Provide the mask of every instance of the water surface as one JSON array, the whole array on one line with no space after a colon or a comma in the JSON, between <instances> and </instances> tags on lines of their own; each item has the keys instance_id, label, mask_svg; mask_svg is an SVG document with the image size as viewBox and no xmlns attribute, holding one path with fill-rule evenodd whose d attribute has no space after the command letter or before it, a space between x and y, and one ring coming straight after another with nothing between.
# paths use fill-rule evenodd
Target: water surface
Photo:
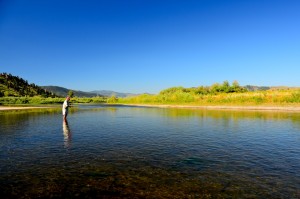
<instances>
[{"instance_id":1,"label":"water surface","mask_svg":"<svg viewBox=\"0 0 300 199\"><path fill-rule=\"evenodd\" d=\"M5 198L33 198L37 197L90 198L100 197L117 198L268 198L300 198L300 114L287 112L231 111L214 110L155 108L121 106L83 105L71 110L67 123L63 123L60 109L9 111L0 111L0 188Z\"/></svg>"}]
</instances>

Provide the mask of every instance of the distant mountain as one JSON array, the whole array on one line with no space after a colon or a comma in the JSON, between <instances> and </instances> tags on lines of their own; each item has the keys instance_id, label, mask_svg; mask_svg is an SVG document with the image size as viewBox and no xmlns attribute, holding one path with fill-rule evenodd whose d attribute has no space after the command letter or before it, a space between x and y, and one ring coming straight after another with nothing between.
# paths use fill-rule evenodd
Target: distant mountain
<instances>
[{"instance_id":1,"label":"distant mountain","mask_svg":"<svg viewBox=\"0 0 300 199\"><path fill-rule=\"evenodd\" d=\"M259 91L274 90L286 90L295 89L299 89L299 87L295 87L281 86L259 86L247 85L243 87L245 88L249 91Z\"/></svg>"},{"instance_id":2,"label":"distant mountain","mask_svg":"<svg viewBox=\"0 0 300 199\"><path fill-rule=\"evenodd\" d=\"M107 90L94 90L96 91L91 91L91 93L97 93L97 94L110 97L111 96L122 97L135 96L139 94L128 93L124 93L118 92Z\"/></svg>"},{"instance_id":3,"label":"distant mountain","mask_svg":"<svg viewBox=\"0 0 300 199\"><path fill-rule=\"evenodd\" d=\"M5 96L12 96L16 97L29 96L34 96L51 97L55 97L56 95L50 91L48 91L39 86L34 84L34 83L29 84L28 81L21 78L17 76L13 76L12 74L4 73L0 73L0 97Z\"/></svg>"},{"instance_id":4,"label":"distant mountain","mask_svg":"<svg viewBox=\"0 0 300 199\"><path fill-rule=\"evenodd\" d=\"M79 97L89 97L104 96L93 92L87 92L75 90L69 89L63 87L55 86L43 86L41 87L48 91L52 92L59 96L63 96L61 97L67 96L69 91L72 90L74 94L74 96Z\"/></svg>"},{"instance_id":5,"label":"distant mountain","mask_svg":"<svg viewBox=\"0 0 300 199\"><path fill-rule=\"evenodd\" d=\"M243 87L245 88L249 91L263 91L268 90L272 87L264 86L259 86L247 85Z\"/></svg>"},{"instance_id":6,"label":"distant mountain","mask_svg":"<svg viewBox=\"0 0 300 199\"><path fill-rule=\"evenodd\" d=\"M42 86L42 88L50 92L54 93L59 96L67 96L69 91L72 90L74 94L74 96L79 97L92 97L101 96L105 96L109 97L115 95L113 96L119 97L136 96L137 94L128 93L124 93L107 90L97 90L89 92L87 92L76 90L68 89L63 87L55 86Z\"/></svg>"}]
</instances>

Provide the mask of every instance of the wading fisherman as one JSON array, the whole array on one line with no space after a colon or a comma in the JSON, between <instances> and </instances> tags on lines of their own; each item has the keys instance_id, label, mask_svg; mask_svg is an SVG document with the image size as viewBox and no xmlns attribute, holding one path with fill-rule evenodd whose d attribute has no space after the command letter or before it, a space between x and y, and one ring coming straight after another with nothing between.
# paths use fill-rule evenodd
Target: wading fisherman
<instances>
[{"instance_id":1,"label":"wading fisherman","mask_svg":"<svg viewBox=\"0 0 300 199\"><path fill-rule=\"evenodd\" d=\"M69 104L70 98L71 97L67 96L63 104L62 109L63 119L65 122L68 114L68 109L70 106L70 102Z\"/></svg>"}]
</instances>

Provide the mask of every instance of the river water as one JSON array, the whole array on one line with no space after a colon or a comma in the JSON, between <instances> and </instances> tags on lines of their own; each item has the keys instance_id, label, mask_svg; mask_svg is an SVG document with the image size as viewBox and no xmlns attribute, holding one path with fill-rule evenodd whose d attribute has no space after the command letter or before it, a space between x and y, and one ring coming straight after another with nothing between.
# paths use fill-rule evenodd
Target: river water
<instances>
[{"instance_id":1,"label":"river water","mask_svg":"<svg viewBox=\"0 0 300 199\"><path fill-rule=\"evenodd\" d=\"M120 106L90 105L80 105L71 109L67 122L62 122L61 109L50 109L11 111L0 111L0 189L4 198L118 198L300 198L300 114L291 112L259 111L238 111L194 109L159 108Z\"/></svg>"}]
</instances>

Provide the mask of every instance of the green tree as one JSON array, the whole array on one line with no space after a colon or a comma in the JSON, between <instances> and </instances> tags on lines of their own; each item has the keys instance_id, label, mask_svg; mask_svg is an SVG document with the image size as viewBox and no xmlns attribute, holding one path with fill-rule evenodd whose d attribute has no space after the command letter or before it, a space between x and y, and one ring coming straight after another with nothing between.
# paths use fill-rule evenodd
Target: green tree
<instances>
[{"instance_id":1,"label":"green tree","mask_svg":"<svg viewBox=\"0 0 300 199\"><path fill-rule=\"evenodd\" d=\"M221 91L227 93L231 92L230 91L230 85L228 81L226 81L228 80L224 81L221 87Z\"/></svg>"},{"instance_id":2,"label":"green tree","mask_svg":"<svg viewBox=\"0 0 300 199\"><path fill-rule=\"evenodd\" d=\"M111 97L107 99L107 102L110 103L114 103L118 102L118 98L114 95L111 96Z\"/></svg>"},{"instance_id":3,"label":"green tree","mask_svg":"<svg viewBox=\"0 0 300 199\"><path fill-rule=\"evenodd\" d=\"M74 96L74 92L71 90L68 91L68 96L72 98Z\"/></svg>"},{"instance_id":4,"label":"green tree","mask_svg":"<svg viewBox=\"0 0 300 199\"><path fill-rule=\"evenodd\" d=\"M205 95L209 93L209 88L202 86L198 86L200 87L194 88L194 93L200 95Z\"/></svg>"},{"instance_id":5,"label":"green tree","mask_svg":"<svg viewBox=\"0 0 300 199\"><path fill-rule=\"evenodd\" d=\"M183 91L184 89L184 88L180 86L178 87L173 87L163 90L158 94L162 95L171 94L175 93L179 91Z\"/></svg>"},{"instance_id":6,"label":"green tree","mask_svg":"<svg viewBox=\"0 0 300 199\"><path fill-rule=\"evenodd\" d=\"M246 92L247 90L247 89L239 85L240 84L236 81L235 80L232 84L232 88L231 86L232 90L232 92Z\"/></svg>"},{"instance_id":7,"label":"green tree","mask_svg":"<svg viewBox=\"0 0 300 199\"><path fill-rule=\"evenodd\" d=\"M212 86L211 84L210 91L212 94L215 94L221 91L221 87L223 87L218 83L214 83Z\"/></svg>"},{"instance_id":8,"label":"green tree","mask_svg":"<svg viewBox=\"0 0 300 199\"><path fill-rule=\"evenodd\" d=\"M239 82L235 80L232 84L233 87L236 88L240 87L239 83L237 83Z\"/></svg>"}]
</instances>

